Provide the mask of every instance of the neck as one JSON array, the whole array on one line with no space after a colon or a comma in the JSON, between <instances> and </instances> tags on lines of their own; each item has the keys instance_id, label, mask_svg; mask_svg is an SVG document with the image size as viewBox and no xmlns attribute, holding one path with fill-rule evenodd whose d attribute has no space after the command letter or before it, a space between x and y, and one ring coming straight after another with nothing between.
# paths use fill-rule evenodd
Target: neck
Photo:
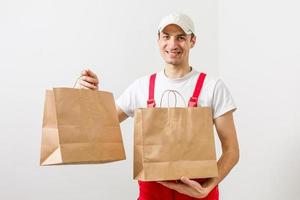
<instances>
[{"instance_id":1,"label":"neck","mask_svg":"<svg viewBox=\"0 0 300 200\"><path fill-rule=\"evenodd\" d=\"M173 79L180 78L184 76L190 72L191 70L191 66L190 68L189 64L183 65L179 65L177 66L169 64L166 64L164 71L165 75L169 78Z\"/></svg>"}]
</instances>

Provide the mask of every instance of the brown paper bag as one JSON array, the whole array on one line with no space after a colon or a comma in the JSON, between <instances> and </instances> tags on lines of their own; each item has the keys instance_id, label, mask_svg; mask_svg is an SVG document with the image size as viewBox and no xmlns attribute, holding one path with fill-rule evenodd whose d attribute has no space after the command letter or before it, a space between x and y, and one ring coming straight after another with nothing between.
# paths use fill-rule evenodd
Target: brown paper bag
<instances>
[{"instance_id":1,"label":"brown paper bag","mask_svg":"<svg viewBox=\"0 0 300 200\"><path fill-rule=\"evenodd\" d=\"M101 163L121 160L125 160L125 153L122 140L120 128L112 93L101 91L95 91L84 89L58 88L54 88L53 91L47 89L46 93L42 131L41 154L40 161L40 165L71 164L96 163Z\"/></svg>"},{"instance_id":2,"label":"brown paper bag","mask_svg":"<svg viewBox=\"0 0 300 200\"><path fill-rule=\"evenodd\" d=\"M134 179L145 181L177 180L184 176L191 178L205 178L218 176L213 130L212 109L209 107L200 107L178 108L140 108L135 110L134 125Z\"/></svg>"}]
</instances>

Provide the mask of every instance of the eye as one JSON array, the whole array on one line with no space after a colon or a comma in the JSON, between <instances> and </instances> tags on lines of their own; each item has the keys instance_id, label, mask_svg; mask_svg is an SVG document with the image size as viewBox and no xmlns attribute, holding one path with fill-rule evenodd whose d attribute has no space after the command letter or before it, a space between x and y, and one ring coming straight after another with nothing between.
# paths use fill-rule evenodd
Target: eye
<instances>
[{"instance_id":1,"label":"eye","mask_svg":"<svg viewBox=\"0 0 300 200\"><path fill-rule=\"evenodd\" d=\"M164 35L161 37L165 40L169 39L171 37L168 35Z\"/></svg>"},{"instance_id":2,"label":"eye","mask_svg":"<svg viewBox=\"0 0 300 200\"><path fill-rule=\"evenodd\" d=\"M187 39L186 38L185 36L179 36L178 39L179 41L183 41Z\"/></svg>"}]
</instances>

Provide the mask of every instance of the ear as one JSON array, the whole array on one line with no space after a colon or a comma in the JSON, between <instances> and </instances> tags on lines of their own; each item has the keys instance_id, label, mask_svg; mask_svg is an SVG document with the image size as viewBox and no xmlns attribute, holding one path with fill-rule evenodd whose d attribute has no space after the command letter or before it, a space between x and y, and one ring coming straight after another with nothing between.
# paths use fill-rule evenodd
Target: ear
<instances>
[{"instance_id":1,"label":"ear","mask_svg":"<svg viewBox=\"0 0 300 200\"><path fill-rule=\"evenodd\" d=\"M193 48L195 46L196 42L196 38L195 34L192 38L191 36L191 48Z\"/></svg>"}]
</instances>

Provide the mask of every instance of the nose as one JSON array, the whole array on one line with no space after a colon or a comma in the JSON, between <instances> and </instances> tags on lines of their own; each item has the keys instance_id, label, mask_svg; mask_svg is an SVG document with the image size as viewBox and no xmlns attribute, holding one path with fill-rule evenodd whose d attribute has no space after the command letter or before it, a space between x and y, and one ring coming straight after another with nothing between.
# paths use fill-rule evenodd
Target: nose
<instances>
[{"instance_id":1,"label":"nose","mask_svg":"<svg viewBox=\"0 0 300 200\"><path fill-rule=\"evenodd\" d=\"M172 49L177 47L178 45L177 41L175 37L171 37L169 40L169 47Z\"/></svg>"}]
</instances>

